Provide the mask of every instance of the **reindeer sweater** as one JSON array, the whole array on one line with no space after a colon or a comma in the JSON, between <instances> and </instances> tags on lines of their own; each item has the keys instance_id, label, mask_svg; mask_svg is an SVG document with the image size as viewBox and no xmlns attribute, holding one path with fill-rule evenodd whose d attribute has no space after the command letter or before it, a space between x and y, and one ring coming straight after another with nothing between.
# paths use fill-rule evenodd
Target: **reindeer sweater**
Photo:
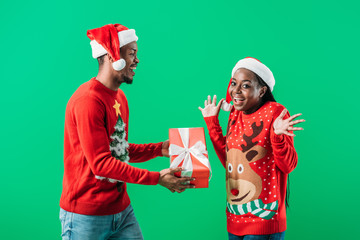
<instances>
[{"instance_id":1,"label":"reindeer sweater","mask_svg":"<svg viewBox=\"0 0 360 240\"><path fill-rule=\"evenodd\" d=\"M159 179L159 173L133 167L126 163L130 157L130 162L142 162L161 155L162 143L152 144L127 144L129 110L126 98L122 90L114 91L109 89L94 78L79 87L70 99L67 105L65 117L64 156L64 166L63 189L60 201L61 208L71 212L88 215L109 215L118 213L125 209L130 203L126 189L126 185L117 181L141 184L156 185ZM111 145L116 139L119 144Z\"/></svg>"},{"instance_id":2,"label":"reindeer sweater","mask_svg":"<svg viewBox=\"0 0 360 240\"><path fill-rule=\"evenodd\" d=\"M284 108L281 104L274 102L267 102L259 109L254 113L246 115L242 111L232 110L229 117L227 133L224 138L217 116L205 118L211 139L217 154L226 171L227 209L226 207L228 232L238 236L270 234L286 231L286 217L285 200L287 180L287 175L297 166L297 155L294 148L293 142L293 138L286 135L276 135L273 130L273 122L279 115ZM288 113L285 118L289 118Z\"/></svg>"}]
</instances>

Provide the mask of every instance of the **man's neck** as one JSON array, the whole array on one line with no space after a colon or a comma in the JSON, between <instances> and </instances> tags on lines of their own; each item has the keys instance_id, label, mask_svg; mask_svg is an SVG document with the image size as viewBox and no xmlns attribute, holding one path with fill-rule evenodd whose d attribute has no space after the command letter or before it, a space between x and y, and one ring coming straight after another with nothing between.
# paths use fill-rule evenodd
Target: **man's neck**
<instances>
[{"instance_id":1,"label":"man's neck","mask_svg":"<svg viewBox=\"0 0 360 240\"><path fill-rule=\"evenodd\" d=\"M110 89L114 91L117 91L119 88L122 82L117 82L112 75L110 71L103 71L99 70L98 74L95 78L105 86Z\"/></svg>"}]
</instances>

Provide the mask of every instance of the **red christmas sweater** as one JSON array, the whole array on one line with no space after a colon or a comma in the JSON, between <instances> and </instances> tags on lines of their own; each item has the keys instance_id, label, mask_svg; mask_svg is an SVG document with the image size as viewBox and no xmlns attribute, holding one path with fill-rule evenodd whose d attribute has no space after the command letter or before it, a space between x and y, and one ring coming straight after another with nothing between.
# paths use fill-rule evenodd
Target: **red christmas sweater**
<instances>
[{"instance_id":1,"label":"red christmas sweater","mask_svg":"<svg viewBox=\"0 0 360 240\"><path fill-rule=\"evenodd\" d=\"M162 143L152 144L127 144L129 112L127 100L122 90L114 91L106 87L94 78L79 87L72 96L67 104L65 118L64 155L64 166L63 189L60 201L60 207L67 211L88 215L109 215L121 212L131 203L126 190L126 184L122 182L150 185L157 185L159 178L159 173L133 167L126 163L130 158L130 162L142 162L158 156L162 156L161 151ZM122 154L122 161L114 157L115 151ZM110 150L110 145L116 138L118 144Z\"/></svg>"},{"instance_id":2,"label":"red christmas sweater","mask_svg":"<svg viewBox=\"0 0 360 240\"><path fill-rule=\"evenodd\" d=\"M274 102L267 102L259 109L254 113L246 115L242 111L232 110L230 114L226 136L224 138L217 116L205 118L211 139L217 154L226 171L227 209L226 207L227 219L227 231L237 236L270 234L286 231L286 217L285 200L287 181L287 175L297 166L297 154L294 148L293 142L293 138L286 135L276 135L273 130L273 122L279 115L284 108L281 104ZM285 118L289 117L288 113Z\"/></svg>"}]
</instances>

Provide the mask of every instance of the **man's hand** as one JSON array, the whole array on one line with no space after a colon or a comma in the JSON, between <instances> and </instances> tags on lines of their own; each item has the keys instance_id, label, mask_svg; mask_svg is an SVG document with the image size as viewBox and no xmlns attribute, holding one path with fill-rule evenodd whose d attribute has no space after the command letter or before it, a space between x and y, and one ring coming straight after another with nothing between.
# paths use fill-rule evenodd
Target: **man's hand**
<instances>
[{"instance_id":1,"label":"man's hand","mask_svg":"<svg viewBox=\"0 0 360 240\"><path fill-rule=\"evenodd\" d=\"M188 188L194 188L195 186L190 184L189 181L192 181L196 179L189 177L183 177L179 178L174 176L174 173L177 172L181 171L182 169L181 167L177 167L179 168L171 169L172 168L161 170L160 173L159 184L167 188L172 192L176 192L180 193L184 191Z\"/></svg>"},{"instance_id":2,"label":"man's hand","mask_svg":"<svg viewBox=\"0 0 360 240\"><path fill-rule=\"evenodd\" d=\"M211 102L211 98L209 94L207 101L206 99L205 102L205 106L204 108L198 107L198 108L202 113L203 117L217 116L219 113L222 103L225 100L223 99L222 98L216 106L216 101L217 99L215 94L212 101Z\"/></svg>"},{"instance_id":3,"label":"man's hand","mask_svg":"<svg viewBox=\"0 0 360 240\"><path fill-rule=\"evenodd\" d=\"M167 140L163 142L162 147L162 155L166 157L169 157L169 140Z\"/></svg>"},{"instance_id":4,"label":"man's hand","mask_svg":"<svg viewBox=\"0 0 360 240\"><path fill-rule=\"evenodd\" d=\"M293 115L286 119L285 120L283 119L287 112L287 109L284 109L281 113L275 120L273 125L274 131L274 133L278 135L285 134L289 136L295 136L295 135L287 131L294 131L303 130L303 128L299 127L292 127L296 124L303 122L305 122L305 120L303 119L293 121L293 120L303 114L301 114L301 113Z\"/></svg>"}]
</instances>

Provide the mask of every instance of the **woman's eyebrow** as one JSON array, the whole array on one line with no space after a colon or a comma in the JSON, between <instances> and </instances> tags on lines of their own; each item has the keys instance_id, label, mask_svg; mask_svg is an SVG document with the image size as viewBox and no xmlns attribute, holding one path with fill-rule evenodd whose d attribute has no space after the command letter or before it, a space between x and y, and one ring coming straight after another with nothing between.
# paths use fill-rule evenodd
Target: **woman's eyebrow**
<instances>
[{"instance_id":1,"label":"woman's eyebrow","mask_svg":"<svg viewBox=\"0 0 360 240\"><path fill-rule=\"evenodd\" d=\"M242 80L242 82L252 82L250 80L244 79L246 80ZM231 78L231 80L235 80L236 82L236 79L235 78Z\"/></svg>"}]
</instances>

